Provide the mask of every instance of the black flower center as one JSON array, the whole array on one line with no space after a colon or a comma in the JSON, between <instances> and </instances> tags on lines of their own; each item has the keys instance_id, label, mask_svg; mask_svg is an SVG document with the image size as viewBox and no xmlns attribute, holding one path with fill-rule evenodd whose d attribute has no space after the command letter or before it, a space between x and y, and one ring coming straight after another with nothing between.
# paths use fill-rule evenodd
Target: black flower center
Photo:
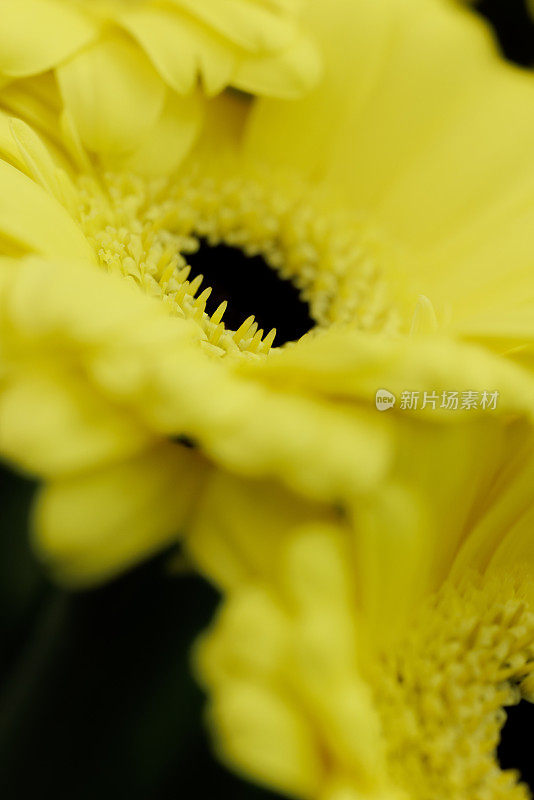
<instances>
[{"instance_id":1,"label":"black flower center","mask_svg":"<svg viewBox=\"0 0 534 800\"><path fill-rule=\"evenodd\" d=\"M212 292L207 302L206 312L212 315L222 301L229 301L224 317L225 326L236 331L247 317L254 315L259 327L267 331L275 327L277 331L275 345L297 340L316 325L310 315L308 304L300 296L299 290L288 280L281 278L277 271L270 267L260 255L249 257L239 249L223 244L211 246L204 240L200 240L200 247L196 253L187 255L187 261L191 268L191 279L200 274L204 276L203 287L212 286Z\"/></svg>"},{"instance_id":2,"label":"black flower center","mask_svg":"<svg viewBox=\"0 0 534 800\"><path fill-rule=\"evenodd\" d=\"M526 0L482 0L478 5L479 11L492 23L505 56L510 60L521 65L528 66L534 64L534 23L527 9Z\"/></svg>"},{"instance_id":3,"label":"black flower center","mask_svg":"<svg viewBox=\"0 0 534 800\"><path fill-rule=\"evenodd\" d=\"M500 764L503 769L514 769L520 772L522 781L534 789L534 756L532 742L534 731L534 704L522 700L518 705L506 708L507 719L501 733L501 740L497 751Z\"/></svg>"}]
</instances>

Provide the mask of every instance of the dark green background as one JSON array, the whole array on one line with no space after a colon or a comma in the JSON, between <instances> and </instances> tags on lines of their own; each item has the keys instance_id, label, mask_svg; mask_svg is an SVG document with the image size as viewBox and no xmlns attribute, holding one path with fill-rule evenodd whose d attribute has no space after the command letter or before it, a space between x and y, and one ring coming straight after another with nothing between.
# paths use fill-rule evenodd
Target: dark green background
<instances>
[{"instance_id":1,"label":"dark green background","mask_svg":"<svg viewBox=\"0 0 534 800\"><path fill-rule=\"evenodd\" d=\"M164 556L99 589L73 595L50 585L28 547L28 509L35 486L0 468L0 497L2 516L0 545L0 796L4 800L17 800L37 796L45 800L148 799L229 797L238 800L265 800L275 797L233 777L212 758L202 722L203 696L191 677L188 662L190 644L211 619L219 598L203 580L193 577L170 578L166 572Z\"/></svg>"}]
</instances>

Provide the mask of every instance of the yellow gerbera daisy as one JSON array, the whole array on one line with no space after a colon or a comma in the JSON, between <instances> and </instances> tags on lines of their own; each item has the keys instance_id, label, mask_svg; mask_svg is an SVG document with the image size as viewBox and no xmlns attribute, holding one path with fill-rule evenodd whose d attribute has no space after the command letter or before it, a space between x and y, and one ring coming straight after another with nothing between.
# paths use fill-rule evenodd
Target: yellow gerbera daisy
<instances>
[{"instance_id":1,"label":"yellow gerbera daisy","mask_svg":"<svg viewBox=\"0 0 534 800\"><path fill-rule=\"evenodd\" d=\"M445 426L490 415L503 421L533 415L531 213L529 202L534 176L527 163L534 124L534 82L500 61L484 24L447 2L422 0L337 0L310 8L307 21L325 56L326 78L310 98L292 103L225 96L211 103L205 134L180 170L166 173L161 164L173 147L173 131L163 127L131 161L104 174L87 153L68 119L62 127L48 98L46 75L37 95L24 79L1 92L0 103L18 93L18 110L42 135L23 122L0 116L0 242L5 256L0 265L0 453L45 480L36 513L39 546L63 578L80 582L100 579L175 539L176 532L193 526L192 517L221 470L240 475L251 481L269 478L313 502L348 507L387 478L399 444L398 418L422 415L429 425ZM210 287L200 291L201 275L209 273L216 294L224 294L221 253L235 266L239 252L258 258L296 286L309 308L311 331L299 341L277 348L267 309L261 326L252 318L256 301L247 279L257 262L247 260L234 288L210 307ZM378 414L374 394L383 387L392 393L501 393L497 408L436 406ZM232 308L239 293L244 294L246 310L235 323Z\"/></svg>"},{"instance_id":2,"label":"yellow gerbera daisy","mask_svg":"<svg viewBox=\"0 0 534 800\"><path fill-rule=\"evenodd\" d=\"M501 769L496 752L506 718L505 707L534 698L533 477L532 434L519 424L504 433L483 426L434 432L426 440L412 431L412 448L400 455L397 473L342 519L307 513L288 499L275 497L284 512L272 529L272 488L258 484L254 499L254 535L244 536L243 525L226 523L227 502L237 520L236 505L251 509L248 490L232 478L218 495L219 518L213 512L200 524L212 538L214 525L229 558L200 562L225 589L227 597L213 629L200 642L196 656L197 670L210 695L209 718L222 759L242 774L292 797L308 800L523 800L532 796L516 771ZM204 556L194 532L192 539L196 552Z\"/></svg>"},{"instance_id":3,"label":"yellow gerbera daisy","mask_svg":"<svg viewBox=\"0 0 534 800\"><path fill-rule=\"evenodd\" d=\"M179 0L130 2L126 0L2 0L0 39L0 84L47 73L58 83L60 100L86 146L105 158L132 153L151 136L154 126L172 125L177 131L176 151L190 142L192 132L200 123L204 103L196 87L200 78L204 93L211 97L229 85L248 92L287 98L298 96L316 82L319 66L315 49L298 25L299 0Z\"/></svg>"}]
</instances>

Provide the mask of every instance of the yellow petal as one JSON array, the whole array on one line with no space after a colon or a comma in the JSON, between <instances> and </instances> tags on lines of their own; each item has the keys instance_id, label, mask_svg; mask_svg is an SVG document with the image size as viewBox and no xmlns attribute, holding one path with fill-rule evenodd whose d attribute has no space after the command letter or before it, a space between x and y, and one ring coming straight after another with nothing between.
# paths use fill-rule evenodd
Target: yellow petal
<instances>
[{"instance_id":1,"label":"yellow petal","mask_svg":"<svg viewBox=\"0 0 534 800\"><path fill-rule=\"evenodd\" d=\"M302 615L313 617L323 609L335 616L341 610L350 609L353 603L354 579L350 569L351 554L344 530L338 526L319 524L317 518L308 524L295 526L291 533L282 552L283 560L282 575L284 588L298 612ZM346 639L341 644L346 656L346 648L352 653L353 643Z\"/></svg>"},{"instance_id":2,"label":"yellow petal","mask_svg":"<svg viewBox=\"0 0 534 800\"><path fill-rule=\"evenodd\" d=\"M198 64L195 43L191 37L186 18L182 20L181 16L169 9L134 7L121 15L120 22L141 45L147 53L156 68L168 84L181 94L189 93L194 87L197 77Z\"/></svg>"},{"instance_id":3,"label":"yellow petal","mask_svg":"<svg viewBox=\"0 0 534 800\"><path fill-rule=\"evenodd\" d=\"M517 422L511 430L506 449L503 453L502 460L503 467L485 499L485 503L478 508L477 521L470 531L454 563L452 570L453 579L458 581L469 570L486 571L493 560L498 564L503 554L508 553L506 560L510 567L515 550L516 557L523 546L525 559L523 565L528 566L526 562L530 557L531 522L534 478L533 439L531 430L523 422Z\"/></svg>"},{"instance_id":4,"label":"yellow petal","mask_svg":"<svg viewBox=\"0 0 534 800\"><path fill-rule=\"evenodd\" d=\"M43 72L63 62L70 56L91 42L98 33L98 26L90 17L74 4L51 0L2 0L0 34L0 73L10 76L17 77Z\"/></svg>"},{"instance_id":5,"label":"yellow petal","mask_svg":"<svg viewBox=\"0 0 534 800\"><path fill-rule=\"evenodd\" d=\"M272 96L285 99L292 99L300 97L316 84L321 72L321 63L318 52L310 40L304 36L298 34L293 41L281 52L269 55L254 57L249 56L238 60L231 84L244 91L259 95Z\"/></svg>"},{"instance_id":6,"label":"yellow petal","mask_svg":"<svg viewBox=\"0 0 534 800\"><path fill-rule=\"evenodd\" d=\"M226 87L234 84L233 78L238 61L243 54L236 46L231 45L220 36L201 25L191 26L190 36L195 39L202 86L207 95L211 97L222 91Z\"/></svg>"},{"instance_id":7,"label":"yellow petal","mask_svg":"<svg viewBox=\"0 0 534 800\"><path fill-rule=\"evenodd\" d=\"M130 344L109 342L106 348L94 354L93 373L102 390L134 404L151 429L170 435L186 431L210 458L225 468L247 477L276 478L309 497L320 499L352 495L374 484L382 476L390 455L388 434L378 419L359 408L339 407L297 393L273 391L255 380L242 380L226 364L206 358L191 341L183 347L172 343L176 336L183 338L190 330L180 320L168 320L166 329L167 343L155 348L151 326L130 331Z\"/></svg>"},{"instance_id":8,"label":"yellow petal","mask_svg":"<svg viewBox=\"0 0 534 800\"><path fill-rule=\"evenodd\" d=\"M195 647L194 658L195 670L204 685L223 688L226 680L249 676L262 681L278 678L286 664L287 650L290 645L291 625L276 599L268 589L245 581L232 593L231 600L223 603L215 625L209 633L201 638Z\"/></svg>"},{"instance_id":9,"label":"yellow petal","mask_svg":"<svg viewBox=\"0 0 534 800\"><path fill-rule=\"evenodd\" d=\"M236 46L225 40L217 33L194 19L174 13L170 10L151 8L133 8L121 15L121 23L142 46L165 81L180 94L188 93L194 89L200 75L207 95L215 94L231 83L238 56L244 55Z\"/></svg>"},{"instance_id":10,"label":"yellow petal","mask_svg":"<svg viewBox=\"0 0 534 800\"><path fill-rule=\"evenodd\" d=\"M204 465L195 453L177 445L161 444L129 460L52 482L41 491L35 514L36 544L38 550L62 582L77 586L87 585L107 578L178 540L187 521L187 516L196 502Z\"/></svg>"},{"instance_id":11,"label":"yellow petal","mask_svg":"<svg viewBox=\"0 0 534 800\"><path fill-rule=\"evenodd\" d=\"M206 106L206 117L205 122L192 154L193 158L209 166L213 163L213 167L215 170L219 162L237 158L242 140L247 118L251 105L251 101L240 94L232 92L225 92L208 102Z\"/></svg>"},{"instance_id":12,"label":"yellow petal","mask_svg":"<svg viewBox=\"0 0 534 800\"><path fill-rule=\"evenodd\" d=\"M371 639L387 647L395 637L403 634L424 597L436 592L448 577L452 568L465 572L480 568L482 554L475 560L472 528L476 519L485 517L487 504L491 504L502 493L497 482L519 442L512 427L491 418L464 420L450 426L406 420L396 425L396 457L389 479L353 507L354 546L359 567L359 592L364 623ZM483 550L484 541L491 550L495 541L489 532L505 532L498 515L490 511L483 539L475 533L479 550ZM463 557L458 565L458 553L468 548L472 558ZM527 423L522 422L520 430L528 430Z\"/></svg>"},{"instance_id":13,"label":"yellow petal","mask_svg":"<svg viewBox=\"0 0 534 800\"><path fill-rule=\"evenodd\" d=\"M309 3L306 16L307 26L317 41L324 64L325 73L322 81L307 97L291 104L269 99L257 101L250 125L247 146L252 157L261 161L265 160L292 166L302 174L321 177L325 175L332 157L337 155L340 139L346 135L351 113L356 113L373 87L373 81L382 67L392 23L391 15L382 3L366 0L356 3L351 0L334 0L328 3ZM358 161L358 151L351 149L351 170ZM360 113L360 125L363 117Z\"/></svg>"},{"instance_id":14,"label":"yellow petal","mask_svg":"<svg viewBox=\"0 0 534 800\"><path fill-rule=\"evenodd\" d=\"M288 27L287 42L284 48L275 52L251 52L224 38L221 33L198 20L173 12L169 9L133 8L121 15L121 23L141 44L162 76L170 86L180 93L190 92L199 74L207 95L213 95L229 84L248 92L272 95L286 98L300 95L316 82L319 72L318 54L308 38Z\"/></svg>"},{"instance_id":15,"label":"yellow petal","mask_svg":"<svg viewBox=\"0 0 534 800\"><path fill-rule=\"evenodd\" d=\"M136 421L96 394L81 377L59 369L36 364L12 375L0 391L0 447L2 454L24 469L43 477L50 477L90 468L104 462L127 457L146 445L149 435Z\"/></svg>"},{"instance_id":16,"label":"yellow petal","mask_svg":"<svg viewBox=\"0 0 534 800\"><path fill-rule=\"evenodd\" d=\"M110 160L110 165L138 174L150 176L168 175L174 171L186 156L196 140L202 125L205 103L200 91L196 91L183 98L168 91L166 103L158 120L150 131L145 141L141 142L133 154L123 159L115 157Z\"/></svg>"},{"instance_id":17,"label":"yellow petal","mask_svg":"<svg viewBox=\"0 0 534 800\"><path fill-rule=\"evenodd\" d=\"M26 348L57 348L58 342L71 343L99 392L128 408L153 431L162 436L186 434L196 440L203 452L221 466L245 477L275 478L311 498L327 500L356 496L381 480L391 455L389 432L376 414L345 404L332 404L320 397L310 397L297 391L277 391L255 379L236 374L231 365L209 358L199 347L197 326L168 315L166 308L117 277L71 262L29 260L0 262L0 278L5 271L5 295L2 306L8 322Z\"/></svg>"},{"instance_id":18,"label":"yellow petal","mask_svg":"<svg viewBox=\"0 0 534 800\"><path fill-rule=\"evenodd\" d=\"M325 67L325 78L313 93L289 108L275 101L259 102L250 135L250 146L253 151L297 165L308 174L337 183L358 208L374 209L399 178L411 179L412 160L426 158L428 147L437 136L441 143L447 140L447 128L462 118L468 126L474 113L469 103L475 103L477 93L484 90L488 75L502 67L489 43L489 33L475 17L449 3L427 3L422 0L389 0L386 4L365 0L355 3L350 0L335 0L327 6L319 3L310 5L307 21L322 51ZM417 221L413 216L414 207L399 210L416 233L418 227L426 227L429 216L438 217L442 197L429 194L419 194ZM463 176L454 173L448 177L461 196ZM425 63L432 64L432 69L421 68ZM443 172L448 168L442 162L440 167Z\"/></svg>"},{"instance_id":19,"label":"yellow petal","mask_svg":"<svg viewBox=\"0 0 534 800\"><path fill-rule=\"evenodd\" d=\"M165 97L165 86L145 55L135 43L115 35L89 46L56 71L65 104L72 115L82 139L91 150L107 154L126 154L146 138L161 113Z\"/></svg>"},{"instance_id":20,"label":"yellow petal","mask_svg":"<svg viewBox=\"0 0 534 800\"><path fill-rule=\"evenodd\" d=\"M25 165L25 171L31 178L64 206L70 209L76 209L76 199L75 190L67 175L52 158L50 151L31 127L21 120L14 119L11 123L12 135L17 144Z\"/></svg>"},{"instance_id":21,"label":"yellow petal","mask_svg":"<svg viewBox=\"0 0 534 800\"><path fill-rule=\"evenodd\" d=\"M288 699L258 685L241 681L228 684L225 689L213 702L210 709L210 716L219 731L221 757L235 769L286 794L298 797L315 797L321 780L320 767L321 760L312 730L298 710L293 708Z\"/></svg>"},{"instance_id":22,"label":"yellow petal","mask_svg":"<svg viewBox=\"0 0 534 800\"><path fill-rule=\"evenodd\" d=\"M23 120L42 136L46 137L47 143L53 144L61 150L63 143L61 139L58 121L61 110L61 98L55 81L50 73L45 74L13 82L1 92L0 105L10 117L16 117Z\"/></svg>"},{"instance_id":23,"label":"yellow petal","mask_svg":"<svg viewBox=\"0 0 534 800\"><path fill-rule=\"evenodd\" d=\"M280 548L293 528L313 518L326 516L324 509L316 503L304 501L286 490L274 481L247 480L222 471L213 473L204 493L202 504L187 537L187 546L197 565L210 579L226 590L237 587L245 580L259 575L269 580L276 580L276 566Z\"/></svg>"},{"instance_id":24,"label":"yellow petal","mask_svg":"<svg viewBox=\"0 0 534 800\"><path fill-rule=\"evenodd\" d=\"M362 796L361 787L358 786L358 781L343 777L336 776L333 780L328 782L328 786L320 796L320 800L362 800L363 796L367 800L408 800L408 797L403 789L390 786L382 787L373 791L370 795L368 791Z\"/></svg>"},{"instance_id":25,"label":"yellow petal","mask_svg":"<svg viewBox=\"0 0 534 800\"><path fill-rule=\"evenodd\" d=\"M259 3L248 0L227 0L222 4L216 0L206 0L202 4L192 0L171 0L207 24L214 27L217 31L241 47L254 51L269 50L276 50L286 45L291 38L292 26L290 22L281 15L272 13Z\"/></svg>"},{"instance_id":26,"label":"yellow petal","mask_svg":"<svg viewBox=\"0 0 534 800\"><path fill-rule=\"evenodd\" d=\"M487 26L457 3L430 3L419 0L391 0L387 2L336 0L328 4L310 4L307 20L325 59L325 78L314 92L293 104L260 100L256 105L249 132L248 151L256 159L274 161L327 184L331 192L355 210L364 213L388 239L399 241L405 250L404 269L415 293L427 296L439 312L447 316L455 333L489 337L494 323L504 338L513 336L512 314L519 313L525 337L533 337L532 249L534 170L531 145L534 135L534 82L531 75L506 64L498 53Z\"/></svg>"},{"instance_id":27,"label":"yellow petal","mask_svg":"<svg viewBox=\"0 0 534 800\"><path fill-rule=\"evenodd\" d=\"M480 347L456 342L443 336L431 336L393 340L352 330L339 331L332 329L319 336L302 341L293 347L273 353L264 364L244 363L239 370L279 388L289 386L324 396L355 401L357 397L374 406L377 389L384 388L397 395L397 411L403 391L424 392L461 391L500 391L500 397L496 412L504 415L509 413L531 415L534 408L534 382L531 375L517 366L484 350ZM461 410L452 414L441 409L439 405L428 412L434 421L458 421ZM420 407L419 414L426 414Z\"/></svg>"},{"instance_id":28,"label":"yellow petal","mask_svg":"<svg viewBox=\"0 0 534 800\"><path fill-rule=\"evenodd\" d=\"M94 256L81 230L62 206L39 186L12 166L4 162L0 162L0 182L2 189L0 196L0 252L4 240L19 247L24 251L48 256L69 258L76 257L88 261L94 261Z\"/></svg>"},{"instance_id":29,"label":"yellow petal","mask_svg":"<svg viewBox=\"0 0 534 800\"><path fill-rule=\"evenodd\" d=\"M154 381L160 385L162 396L169 399L166 406L153 403L148 410L153 425L170 425L173 417L199 442L203 450L218 463L230 470L247 477L278 478L295 490L318 500L352 496L374 484L382 476L390 455L387 432L380 423L360 409L343 409L290 392L284 393L264 389L255 382L238 382L221 367L196 363L187 370L188 377L171 367L172 357L153 366L162 371ZM218 387L217 395L213 393L214 385Z\"/></svg>"},{"instance_id":30,"label":"yellow petal","mask_svg":"<svg viewBox=\"0 0 534 800\"><path fill-rule=\"evenodd\" d=\"M530 606L534 603L534 587L532 579L534 572L534 545L532 532L534 527L534 503L531 502L525 511L512 522L492 556L488 569L488 575L496 574L501 581L509 577L518 579L519 585ZM532 690L533 686L531 678L530 685ZM533 475L530 476L532 486Z\"/></svg>"},{"instance_id":31,"label":"yellow petal","mask_svg":"<svg viewBox=\"0 0 534 800\"><path fill-rule=\"evenodd\" d=\"M86 361L98 355L103 346L115 344L126 352L126 344L133 331L142 330L149 337L137 351L138 360L148 359L152 356L148 341L157 348L159 327L162 323L174 335L174 339L163 340L161 344L180 341L183 325L175 326L163 307L117 276L108 275L88 264L71 258L62 260L31 257L24 259L0 258L0 282L2 323L10 335L2 337L1 344L15 356L19 347L39 361L52 351L61 359L66 351L77 352L81 362L87 367Z\"/></svg>"},{"instance_id":32,"label":"yellow petal","mask_svg":"<svg viewBox=\"0 0 534 800\"><path fill-rule=\"evenodd\" d=\"M11 120L7 115L0 113L0 159L22 171L24 170L24 166L19 149L12 135Z\"/></svg>"}]
</instances>

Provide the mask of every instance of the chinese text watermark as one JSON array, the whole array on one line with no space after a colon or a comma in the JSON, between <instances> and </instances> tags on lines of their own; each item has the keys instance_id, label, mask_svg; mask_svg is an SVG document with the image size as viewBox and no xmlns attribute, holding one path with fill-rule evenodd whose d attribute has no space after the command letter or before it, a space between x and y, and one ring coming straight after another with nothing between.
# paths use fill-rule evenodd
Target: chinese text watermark
<instances>
[{"instance_id":1,"label":"chinese text watermark","mask_svg":"<svg viewBox=\"0 0 534 800\"><path fill-rule=\"evenodd\" d=\"M489 411L496 410L500 395L499 391L470 391L402 391L398 404L398 409L411 411L427 409L435 411L439 409L451 411L460 410L470 411L477 410ZM381 389L376 392L375 400L378 411L386 411L392 409L397 403L396 395L385 389Z\"/></svg>"}]
</instances>

